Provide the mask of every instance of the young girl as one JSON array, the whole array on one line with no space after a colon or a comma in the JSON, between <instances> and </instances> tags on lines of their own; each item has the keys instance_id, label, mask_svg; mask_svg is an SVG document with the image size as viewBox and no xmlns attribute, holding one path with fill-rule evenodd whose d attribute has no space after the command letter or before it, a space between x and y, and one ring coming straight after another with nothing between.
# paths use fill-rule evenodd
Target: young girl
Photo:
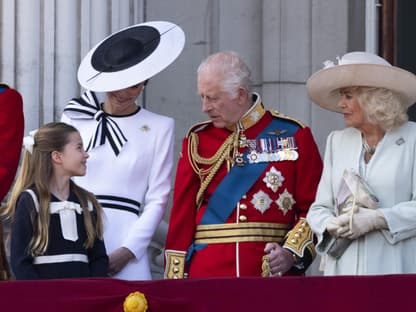
<instances>
[{"instance_id":1,"label":"young girl","mask_svg":"<svg viewBox=\"0 0 416 312\"><path fill-rule=\"evenodd\" d=\"M75 184L70 178L74 176L83 176L86 172L86 162L89 155L85 152L79 132L73 127L64 123L54 122L43 126L29 136L24 138L25 153L20 171L6 207L2 214L12 219L11 248L11 267L16 279L40 279L107 276L108 260L103 240L102 209L93 195Z\"/></svg>"}]
</instances>

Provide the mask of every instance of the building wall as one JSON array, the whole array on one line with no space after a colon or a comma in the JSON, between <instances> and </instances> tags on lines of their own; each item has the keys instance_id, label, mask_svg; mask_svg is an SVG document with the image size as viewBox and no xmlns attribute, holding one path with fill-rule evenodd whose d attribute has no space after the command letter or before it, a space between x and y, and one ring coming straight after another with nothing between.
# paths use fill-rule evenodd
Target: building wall
<instances>
[{"instance_id":1,"label":"building wall","mask_svg":"<svg viewBox=\"0 0 416 312\"><path fill-rule=\"evenodd\" d=\"M191 125L198 121L205 120L196 91L196 70L200 62L211 53L223 50L234 50L241 54L251 68L256 90L261 93L266 107L299 119L311 127L322 155L329 130L344 127L341 117L323 110L308 100L305 85L307 79L312 73L321 68L323 61L345 53L351 48L356 49L364 46L364 29L356 26L363 23L363 1L349 0L170 0L0 0L0 80L19 90L23 94L26 133L44 123L54 120L58 120L67 101L81 92L76 79L77 68L82 58L92 46L109 34L124 27L145 21L156 20L167 20L179 24L186 33L186 43L183 53L171 66L151 80L142 97L141 104L153 111L173 117L176 121L175 155L178 155L182 139ZM162 247L167 224L162 224L154 242L156 249ZM163 261L162 257L156 253L159 266ZM169 209L165 219L169 218Z\"/></svg>"}]
</instances>

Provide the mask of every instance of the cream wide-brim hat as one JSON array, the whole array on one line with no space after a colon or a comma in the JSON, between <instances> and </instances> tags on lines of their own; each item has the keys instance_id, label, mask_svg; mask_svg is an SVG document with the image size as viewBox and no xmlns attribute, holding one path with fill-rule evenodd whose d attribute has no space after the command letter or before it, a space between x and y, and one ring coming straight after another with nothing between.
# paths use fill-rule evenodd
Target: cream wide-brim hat
<instances>
[{"instance_id":1,"label":"cream wide-brim hat","mask_svg":"<svg viewBox=\"0 0 416 312\"><path fill-rule=\"evenodd\" d=\"M185 42L185 35L182 29L177 25L170 22L162 21L154 21L139 24L127 27L109 36L104 39L91 49L83 59L78 70L78 81L84 88L93 91L102 92L106 92L118 90L130 87L147 80L160 72L170 65L180 54L183 49Z\"/></svg>"},{"instance_id":2,"label":"cream wide-brim hat","mask_svg":"<svg viewBox=\"0 0 416 312\"><path fill-rule=\"evenodd\" d=\"M342 112L338 106L339 96L339 89L347 87L376 87L388 89L394 92L400 96L402 104L407 108L416 102L416 77L413 73L392 65L382 58L374 54L366 52L351 52L338 59L338 64L328 61L325 62L325 67L312 75L307 81L307 89L308 95L313 102L325 109L337 112Z\"/></svg>"}]
</instances>

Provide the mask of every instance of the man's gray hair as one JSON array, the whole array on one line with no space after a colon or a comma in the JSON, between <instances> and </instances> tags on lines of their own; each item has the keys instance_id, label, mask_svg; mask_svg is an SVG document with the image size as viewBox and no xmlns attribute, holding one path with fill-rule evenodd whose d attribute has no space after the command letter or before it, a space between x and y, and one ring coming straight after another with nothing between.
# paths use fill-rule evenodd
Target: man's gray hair
<instances>
[{"instance_id":1,"label":"man's gray hair","mask_svg":"<svg viewBox=\"0 0 416 312\"><path fill-rule=\"evenodd\" d=\"M225 51L213 54L207 57L199 66L197 71L198 75L203 71L209 70L218 74L218 79L221 79L223 91L227 93L232 97L237 97L239 88L243 88L249 93L251 93L252 85L251 72L247 65L237 53L233 51Z\"/></svg>"}]
</instances>

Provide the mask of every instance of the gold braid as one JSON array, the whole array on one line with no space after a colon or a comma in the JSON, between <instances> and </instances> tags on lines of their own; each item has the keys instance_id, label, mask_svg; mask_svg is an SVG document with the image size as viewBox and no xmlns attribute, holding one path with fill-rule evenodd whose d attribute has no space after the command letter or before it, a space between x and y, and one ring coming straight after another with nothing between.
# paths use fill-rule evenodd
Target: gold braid
<instances>
[{"instance_id":1,"label":"gold braid","mask_svg":"<svg viewBox=\"0 0 416 312\"><path fill-rule=\"evenodd\" d=\"M198 154L198 146L199 142L197 133L191 133L189 137L188 156L192 167L195 172L200 177L201 185L197 194L196 200L197 210L202 203L202 199L205 191L215 175L218 171L226 159L227 161L227 170L229 170L233 164L233 159L230 155L235 153L238 149L238 136L236 132L233 132L224 142L214 155L208 158L203 157ZM208 165L209 167L205 170L198 165Z\"/></svg>"}]
</instances>

